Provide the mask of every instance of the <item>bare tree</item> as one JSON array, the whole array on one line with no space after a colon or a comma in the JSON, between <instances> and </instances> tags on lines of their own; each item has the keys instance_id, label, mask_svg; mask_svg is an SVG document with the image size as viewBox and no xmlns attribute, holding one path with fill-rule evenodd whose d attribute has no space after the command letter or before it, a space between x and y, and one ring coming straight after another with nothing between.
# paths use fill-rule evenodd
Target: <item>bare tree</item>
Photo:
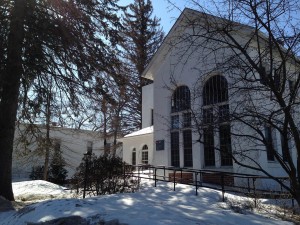
<instances>
[{"instance_id":1,"label":"bare tree","mask_svg":"<svg viewBox=\"0 0 300 225\"><path fill-rule=\"evenodd\" d=\"M193 113L194 123L199 136L199 140L204 146L204 156L209 153L211 148L220 152L220 165L235 165L265 174L279 183L300 203L300 163L299 106L300 66L299 56L300 38L299 26L300 21L297 15L299 8L299 2L292 0L285 1L281 0L270 1L247 0L243 1L215 1L205 7L198 1L189 1L198 11L189 10L189 15L183 15L185 21L184 25L173 39L171 49L176 49L176 61L174 68L180 68L193 63L192 68L199 72L199 80L193 89L192 98L194 104ZM290 179L290 184L277 177L265 166L267 162L276 162ZM215 147L210 137L217 133L221 139L219 145ZM214 163L206 159L205 164ZM176 77L170 79L176 83ZM262 161L262 155L266 156Z\"/></svg>"}]
</instances>

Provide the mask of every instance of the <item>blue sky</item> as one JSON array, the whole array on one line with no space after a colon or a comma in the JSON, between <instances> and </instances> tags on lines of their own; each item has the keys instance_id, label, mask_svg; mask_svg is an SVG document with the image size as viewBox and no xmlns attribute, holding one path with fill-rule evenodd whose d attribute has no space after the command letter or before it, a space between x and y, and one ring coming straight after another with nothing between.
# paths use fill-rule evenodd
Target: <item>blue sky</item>
<instances>
[{"instance_id":1,"label":"blue sky","mask_svg":"<svg viewBox=\"0 0 300 225\"><path fill-rule=\"evenodd\" d=\"M161 18L161 25L166 34L171 28L172 26L173 25L180 14L180 11L171 6L166 0L152 0L152 4L154 9L154 11L153 15L158 16L156 17ZM186 4L186 0L176 0L176 6L181 10L183 10ZM133 2L135 0L121 0L119 1L120 5L127 5Z\"/></svg>"}]
</instances>

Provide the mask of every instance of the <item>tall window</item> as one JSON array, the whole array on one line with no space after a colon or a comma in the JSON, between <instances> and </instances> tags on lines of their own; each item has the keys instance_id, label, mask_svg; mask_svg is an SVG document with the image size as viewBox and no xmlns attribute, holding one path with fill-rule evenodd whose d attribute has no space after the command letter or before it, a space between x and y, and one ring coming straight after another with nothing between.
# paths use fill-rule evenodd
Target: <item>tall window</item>
<instances>
[{"instance_id":1,"label":"tall window","mask_svg":"<svg viewBox=\"0 0 300 225\"><path fill-rule=\"evenodd\" d=\"M291 146L291 141L288 137L288 134L286 138L288 138L288 140L285 140L285 138L281 133L280 137L281 135L281 143L282 157L284 161L288 161L288 158L291 157L292 157L292 155L291 151L290 151L292 147Z\"/></svg>"},{"instance_id":2,"label":"tall window","mask_svg":"<svg viewBox=\"0 0 300 225\"><path fill-rule=\"evenodd\" d=\"M192 133L190 129L183 131L183 137L184 155L184 166L187 167L191 167L193 166L192 149Z\"/></svg>"},{"instance_id":3,"label":"tall window","mask_svg":"<svg viewBox=\"0 0 300 225\"><path fill-rule=\"evenodd\" d=\"M179 86L174 92L172 96L171 103L171 161L171 165L178 167L180 166L180 149L183 149L184 162L184 166L189 167L193 167L192 158L192 143L191 120L191 115L190 111L191 107L191 102L190 91L187 86ZM183 146L180 146L180 141L181 137L183 140Z\"/></svg>"},{"instance_id":4,"label":"tall window","mask_svg":"<svg viewBox=\"0 0 300 225\"><path fill-rule=\"evenodd\" d=\"M132 153L132 165L136 165L136 148L133 148Z\"/></svg>"},{"instance_id":5,"label":"tall window","mask_svg":"<svg viewBox=\"0 0 300 225\"><path fill-rule=\"evenodd\" d=\"M265 126L265 140L266 144L267 158L268 161L275 161L275 153L277 144L276 135L275 131L269 126Z\"/></svg>"},{"instance_id":6,"label":"tall window","mask_svg":"<svg viewBox=\"0 0 300 225\"><path fill-rule=\"evenodd\" d=\"M228 98L228 84L226 79L222 76L216 75L207 80L203 88L203 123L205 127L203 131L204 151L204 160L205 166L215 166L215 150L217 147L220 151L221 162L221 166L232 166L231 151L232 153L231 145L230 124ZM219 147L215 146L214 136L219 136Z\"/></svg>"},{"instance_id":7,"label":"tall window","mask_svg":"<svg viewBox=\"0 0 300 225\"><path fill-rule=\"evenodd\" d=\"M204 158L205 166L215 166L215 155L214 138L214 132L212 128L210 127L208 128L204 128L204 132L203 130L204 136Z\"/></svg>"},{"instance_id":8,"label":"tall window","mask_svg":"<svg viewBox=\"0 0 300 225\"><path fill-rule=\"evenodd\" d=\"M179 167L180 165L179 148L179 132L171 132L171 166Z\"/></svg>"},{"instance_id":9,"label":"tall window","mask_svg":"<svg viewBox=\"0 0 300 225\"><path fill-rule=\"evenodd\" d=\"M142 164L148 164L148 146L146 145L144 145L142 149Z\"/></svg>"},{"instance_id":10,"label":"tall window","mask_svg":"<svg viewBox=\"0 0 300 225\"><path fill-rule=\"evenodd\" d=\"M231 148L230 128L230 125L228 124L221 124L219 128L220 144L221 162L221 166L230 166L232 165Z\"/></svg>"}]
</instances>

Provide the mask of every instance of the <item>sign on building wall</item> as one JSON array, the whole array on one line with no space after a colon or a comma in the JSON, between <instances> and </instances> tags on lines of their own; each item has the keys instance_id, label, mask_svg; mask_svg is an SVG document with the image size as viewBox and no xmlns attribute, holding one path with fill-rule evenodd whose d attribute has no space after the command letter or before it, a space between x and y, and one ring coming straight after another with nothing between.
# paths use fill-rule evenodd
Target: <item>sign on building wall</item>
<instances>
[{"instance_id":1,"label":"sign on building wall","mask_svg":"<svg viewBox=\"0 0 300 225\"><path fill-rule=\"evenodd\" d=\"M156 143L156 151L164 150L164 140L157 140Z\"/></svg>"}]
</instances>

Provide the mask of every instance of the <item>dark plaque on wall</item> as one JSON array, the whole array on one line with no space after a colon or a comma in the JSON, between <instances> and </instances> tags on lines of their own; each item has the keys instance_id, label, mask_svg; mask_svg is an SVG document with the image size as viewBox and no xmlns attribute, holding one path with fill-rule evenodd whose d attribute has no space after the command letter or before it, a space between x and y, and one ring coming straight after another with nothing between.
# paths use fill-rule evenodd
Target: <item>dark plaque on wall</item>
<instances>
[{"instance_id":1,"label":"dark plaque on wall","mask_svg":"<svg viewBox=\"0 0 300 225\"><path fill-rule=\"evenodd\" d=\"M164 150L164 140L157 140L156 143L156 149L157 151Z\"/></svg>"}]
</instances>

